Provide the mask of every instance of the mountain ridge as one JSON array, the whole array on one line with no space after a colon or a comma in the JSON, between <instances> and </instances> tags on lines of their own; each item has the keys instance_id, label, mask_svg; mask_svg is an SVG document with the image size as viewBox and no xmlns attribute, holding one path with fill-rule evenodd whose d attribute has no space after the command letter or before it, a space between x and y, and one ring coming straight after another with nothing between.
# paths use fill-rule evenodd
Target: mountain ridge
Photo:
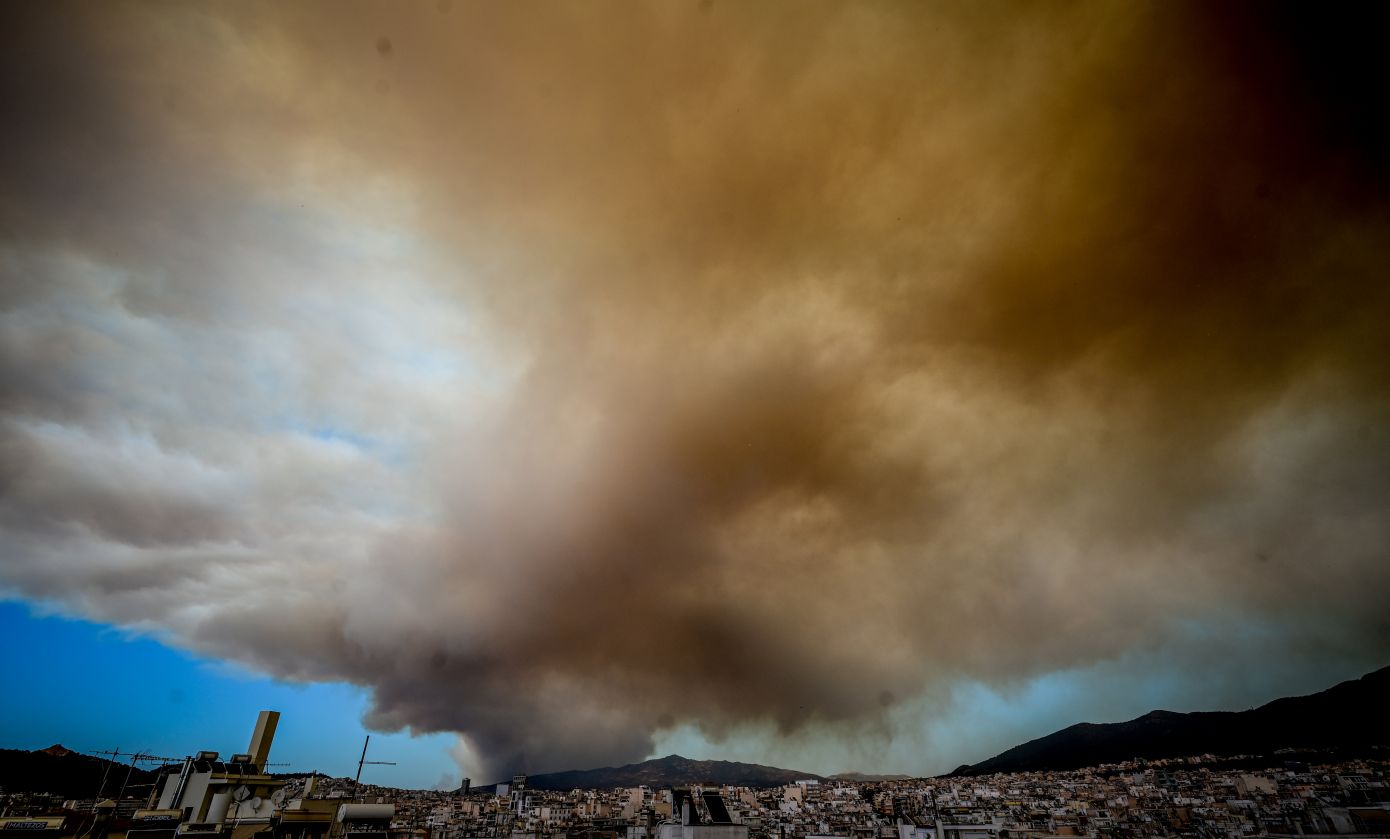
<instances>
[{"instance_id":1,"label":"mountain ridge","mask_svg":"<svg viewBox=\"0 0 1390 839\"><path fill-rule=\"evenodd\" d=\"M772 787L800 780L825 780L823 776L812 773L757 764L718 760L694 760L675 753L664 757L613 767L561 771L527 776L527 788L546 790L566 790L578 788L598 789L647 785L656 788L704 783L754 787Z\"/></svg>"},{"instance_id":2,"label":"mountain ridge","mask_svg":"<svg viewBox=\"0 0 1390 839\"><path fill-rule=\"evenodd\" d=\"M1390 723L1379 710L1390 706L1390 666L1312 694L1279 698L1245 711L1212 711L1178 712L1156 709L1128 721L1112 723L1081 722L1011 748L978 763L959 766L949 775L964 776L1011 772L1075 769L1137 758L1154 759L1202 755L1269 754L1284 748L1359 749L1390 743Z\"/></svg>"},{"instance_id":3,"label":"mountain ridge","mask_svg":"<svg viewBox=\"0 0 1390 839\"><path fill-rule=\"evenodd\" d=\"M72 799L91 798L99 793L104 797L114 797L123 787L129 792L136 789L146 790L156 781L157 773L143 768L69 750L58 743L45 749L37 750L0 749L0 787L7 792L53 793Z\"/></svg>"}]
</instances>

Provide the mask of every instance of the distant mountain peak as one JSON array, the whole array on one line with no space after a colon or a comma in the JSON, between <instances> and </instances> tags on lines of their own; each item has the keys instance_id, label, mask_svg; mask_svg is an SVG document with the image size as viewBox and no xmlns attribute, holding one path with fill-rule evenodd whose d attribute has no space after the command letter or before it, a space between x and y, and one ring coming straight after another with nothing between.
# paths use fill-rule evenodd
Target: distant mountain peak
<instances>
[{"instance_id":1,"label":"distant mountain peak","mask_svg":"<svg viewBox=\"0 0 1390 839\"><path fill-rule=\"evenodd\" d=\"M683 786L701 783L756 787L773 787L804 779L820 779L816 774L761 765L719 760L696 760L675 754L623 766L547 773L528 776L528 788L553 790L586 789L601 789L642 786L659 787Z\"/></svg>"},{"instance_id":2,"label":"distant mountain peak","mask_svg":"<svg viewBox=\"0 0 1390 839\"><path fill-rule=\"evenodd\" d=\"M830 780L838 780L865 783L905 780L910 779L914 776L903 774L878 774L853 771L840 773L830 776Z\"/></svg>"},{"instance_id":3,"label":"distant mountain peak","mask_svg":"<svg viewBox=\"0 0 1390 839\"><path fill-rule=\"evenodd\" d=\"M103 774L118 765L103 758L83 754L56 743L46 748L32 751L12 749L0 749L0 787L9 792L47 792L73 798L93 795ZM155 772L136 766L120 764L120 772L134 785L155 783Z\"/></svg>"}]
</instances>

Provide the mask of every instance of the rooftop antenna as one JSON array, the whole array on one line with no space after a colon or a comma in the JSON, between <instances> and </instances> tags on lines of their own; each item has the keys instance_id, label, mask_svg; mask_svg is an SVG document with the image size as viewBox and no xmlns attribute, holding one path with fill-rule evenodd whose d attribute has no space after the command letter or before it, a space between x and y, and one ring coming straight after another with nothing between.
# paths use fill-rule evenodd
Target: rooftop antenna
<instances>
[{"instance_id":1,"label":"rooftop antenna","mask_svg":"<svg viewBox=\"0 0 1390 839\"><path fill-rule=\"evenodd\" d=\"M137 763L162 763L166 764L176 762L177 758L162 757L140 751L133 753L125 753L118 749L92 752L92 754L109 756L97 796L97 800L101 799L111 766L115 764L115 757L128 756L130 759L128 768L116 800L122 800L133 771Z\"/></svg>"},{"instance_id":2,"label":"rooftop antenna","mask_svg":"<svg viewBox=\"0 0 1390 839\"><path fill-rule=\"evenodd\" d=\"M121 788L116 800L120 802L123 798L132 773L137 761L144 757L143 752L138 751L131 756L128 769L125 777L122 783Z\"/></svg>"},{"instance_id":3,"label":"rooftop antenna","mask_svg":"<svg viewBox=\"0 0 1390 839\"><path fill-rule=\"evenodd\" d=\"M120 751L120 746L113 750L97 751L90 753L99 756L109 756L105 762L105 766L94 801L99 803L111 767L115 762L115 758L125 754Z\"/></svg>"},{"instance_id":4,"label":"rooftop antenna","mask_svg":"<svg viewBox=\"0 0 1390 839\"><path fill-rule=\"evenodd\" d=\"M396 762L384 761L367 761L366 758L370 735L367 735L364 744L361 756L359 760L357 771L354 781L354 788L356 796L361 798L360 777L364 765L396 765Z\"/></svg>"}]
</instances>

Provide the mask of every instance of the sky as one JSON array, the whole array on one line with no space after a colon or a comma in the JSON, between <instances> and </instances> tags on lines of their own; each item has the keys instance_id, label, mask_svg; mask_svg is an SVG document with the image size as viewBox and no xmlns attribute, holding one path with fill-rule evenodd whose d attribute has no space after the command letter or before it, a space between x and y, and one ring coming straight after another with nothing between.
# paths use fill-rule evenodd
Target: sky
<instances>
[{"instance_id":1,"label":"sky","mask_svg":"<svg viewBox=\"0 0 1390 839\"><path fill-rule=\"evenodd\" d=\"M19 602L0 603L0 636L8 639L0 653L0 665L10 684L27 686L20 690L6 690L0 702L0 748L41 749L57 744L86 753L120 751L127 763L132 753L179 758L196 751L215 750L225 756L245 752L260 709L280 710L281 720L272 749L272 772L316 771L353 778L365 738L372 735L368 759L394 762L396 766L364 766L362 780L390 786L455 789L461 777L449 753L454 737L444 734L414 736L365 731L360 720L368 700L363 689L340 683L288 684L221 662L207 660L105 625L34 611Z\"/></svg>"},{"instance_id":2,"label":"sky","mask_svg":"<svg viewBox=\"0 0 1390 839\"><path fill-rule=\"evenodd\" d=\"M813 771L941 772L1076 721L1126 719L1153 709L1238 708L1319 689L1390 663L1390 202L1377 30L1354 9L1271 3L438 2L430 3L42 3L7 9L0 47L0 606L7 668L40 669L94 660L145 685L114 709L83 703L56 677L7 699L13 745L143 743L182 752L235 746L260 707L282 706L285 759L331 771L367 730L409 761L403 785L617 764L668 753L743 759Z\"/></svg>"}]
</instances>

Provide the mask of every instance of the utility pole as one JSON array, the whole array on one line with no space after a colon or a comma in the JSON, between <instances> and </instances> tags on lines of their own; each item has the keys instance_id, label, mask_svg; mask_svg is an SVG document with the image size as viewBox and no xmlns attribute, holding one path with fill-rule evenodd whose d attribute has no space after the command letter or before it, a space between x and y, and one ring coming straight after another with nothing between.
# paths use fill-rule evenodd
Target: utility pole
<instances>
[{"instance_id":1,"label":"utility pole","mask_svg":"<svg viewBox=\"0 0 1390 839\"><path fill-rule=\"evenodd\" d=\"M396 765L396 762L384 761L367 761L366 758L370 735L366 735L354 782L354 790L357 797L361 798L360 777L364 765Z\"/></svg>"}]
</instances>

